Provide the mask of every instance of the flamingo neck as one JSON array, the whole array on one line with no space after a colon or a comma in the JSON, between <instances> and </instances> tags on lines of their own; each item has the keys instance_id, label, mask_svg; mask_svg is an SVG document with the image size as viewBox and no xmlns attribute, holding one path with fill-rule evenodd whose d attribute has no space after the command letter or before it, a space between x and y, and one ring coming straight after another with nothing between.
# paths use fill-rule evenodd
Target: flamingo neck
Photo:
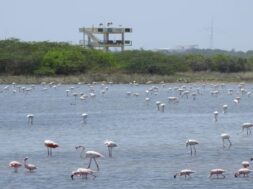
<instances>
[{"instance_id":1,"label":"flamingo neck","mask_svg":"<svg viewBox=\"0 0 253 189\"><path fill-rule=\"evenodd\" d=\"M81 149L80 157L81 159L85 159L85 148L82 146L81 145L82 151Z\"/></svg>"}]
</instances>

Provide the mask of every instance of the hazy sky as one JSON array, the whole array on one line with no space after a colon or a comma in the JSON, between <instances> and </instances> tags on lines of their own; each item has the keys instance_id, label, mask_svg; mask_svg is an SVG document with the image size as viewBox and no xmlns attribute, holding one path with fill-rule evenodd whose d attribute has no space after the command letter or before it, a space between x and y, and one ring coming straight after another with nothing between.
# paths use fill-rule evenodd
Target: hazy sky
<instances>
[{"instance_id":1,"label":"hazy sky","mask_svg":"<svg viewBox=\"0 0 253 189\"><path fill-rule=\"evenodd\" d=\"M126 35L126 39L132 40L134 45L130 48L137 49L142 48L146 49L169 48L175 48L179 45L186 45L197 44L201 48L210 48L211 20L213 20L213 47L216 48L229 50L233 49L246 51L253 48L253 0L0 0L0 39L14 37L26 41L62 41L78 43L82 36L78 31L78 27L87 27L96 26L101 23L113 22L115 26L121 25L133 28L133 33Z\"/></svg>"}]
</instances>

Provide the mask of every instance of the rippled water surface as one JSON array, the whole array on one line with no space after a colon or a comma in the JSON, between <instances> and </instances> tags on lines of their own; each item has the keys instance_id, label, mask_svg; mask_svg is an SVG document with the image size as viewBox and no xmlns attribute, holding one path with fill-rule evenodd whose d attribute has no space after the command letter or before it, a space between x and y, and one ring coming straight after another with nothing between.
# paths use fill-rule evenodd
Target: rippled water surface
<instances>
[{"instance_id":1,"label":"rippled water surface","mask_svg":"<svg viewBox=\"0 0 253 189\"><path fill-rule=\"evenodd\" d=\"M240 130L243 122L253 122L253 97L241 94L238 84L227 84L217 89L208 84L204 87L199 84L185 84L185 89L190 92L188 99L180 96L177 88L183 84L149 85L106 85L108 90L102 88L102 84L97 84L92 88L88 85L62 85L55 87L36 85L30 92L23 92L11 85L6 90L4 85L0 86L1 90L0 97L0 138L1 142L0 153L0 188L20 189L41 188L55 189L84 188L108 189L115 188L229 188L253 188L253 173L247 178L234 178L233 173L241 167L241 162L253 156L253 135L247 135ZM98 178L85 180L76 177L72 182L70 175L72 171L88 165L89 159L80 159L79 152L74 149L75 145L84 145L87 150L94 150L106 155L98 160L101 170L95 173ZM39 168L33 173L28 173L22 166L16 174L8 167L8 163L13 160L23 161L24 157L29 157L29 162L34 164ZM226 179L208 179L209 170L214 168L222 168L226 170ZM53 157L47 157L47 152L43 142L47 139L52 139L61 146L53 151ZM198 140L200 144L197 147L197 155L192 157L184 142L189 138ZM180 170L189 168L195 171L191 179L178 178L174 179L173 175ZM220 135L225 132L230 133L232 144L231 149L223 149ZM119 145L113 149L113 157L109 159L107 149L103 142L107 139L111 139ZM71 94L67 96L65 91L73 87L73 93L83 93L89 96L86 100L75 99ZM159 100L166 104L164 113L157 111L155 102ZM29 126L26 117L28 113L34 113L34 124ZM170 95L179 97L179 103L175 104L167 102ZM81 113L88 113L87 123L83 124ZM144 91L155 86L159 90L149 94ZM228 104L228 114L222 114L222 108L224 104ZM218 122L215 122L213 114L215 110L219 111ZM234 104L233 99L237 96L241 97L240 104ZM253 85L246 84L244 88L248 92L252 90ZM199 89L199 93L194 101L191 94ZM213 97L210 93L214 90L219 90L219 95ZM92 92L97 95L94 99L88 95ZM228 89L233 89L233 95L228 95ZM150 103L145 102L146 97L150 97ZM33 88L29 84L20 87ZM132 92L130 96L126 95L128 91ZM105 95L100 92L106 90ZM132 94L139 93L139 97ZM96 170L93 163L92 168Z\"/></svg>"}]
</instances>

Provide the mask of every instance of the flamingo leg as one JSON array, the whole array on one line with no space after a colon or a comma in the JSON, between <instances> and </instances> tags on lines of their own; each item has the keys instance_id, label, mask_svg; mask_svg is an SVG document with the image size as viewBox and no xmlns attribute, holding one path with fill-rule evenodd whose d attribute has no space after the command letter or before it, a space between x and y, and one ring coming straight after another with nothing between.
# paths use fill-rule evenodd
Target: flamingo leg
<instances>
[{"instance_id":1,"label":"flamingo leg","mask_svg":"<svg viewBox=\"0 0 253 189\"><path fill-rule=\"evenodd\" d=\"M193 146L195 155L196 155L196 148L194 144Z\"/></svg>"},{"instance_id":2,"label":"flamingo leg","mask_svg":"<svg viewBox=\"0 0 253 189\"><path fill-rule=\"evenodd\" d=\"M48 157L49 155L49 148L47 147Z\"/></svg>"},{"instance_id":3,"label":"flamingo leg","mask_svg":"<svg viewBox=\"0 0 253 189\"><path fill-rule=\"evenodd\" d=\"M89 163L88 168L90 168L92 159L91 157Z\"/></svg>"},{"instance_id":4,"label":"flamingo leg","mask_svg":"<svg viewBox=\"0 0 253 189\"><path fill-rule=\"evenodd\" d=\"M192 157L192 146L190 146L191 154Z\"/></svg>"},{"instance_id":5,"label":"flamingo leg","mask_svg":"<svg viewBox=\"0 0 253 189\"><path fill-rule=\"evenodd\" d=\"M90 175L94 177L92 178L95 179L97 177L91 173Z\"/></svg>"},{"instance_id":6,"label":"flamingo leg","mask_svg":"<svg viewBox=\"0 0 253 189\"><path fill-rule=\"evenodd\" d=\"M96 160L96 158L93 158L97 167L98 172L99 170L99 166Z\"/></svg>"},{"instance_id":7,"label":"flamingo leg","mask_svg":"<svg viewBox=\"0 0 253 189\"><path fill-rule=\"evenodd\" d=\"M232 141L231 143L230 139L228 139L230 146L232 146Z\"/></svg>"},{"instance_id":8,"label":"flamingo leg","mask_svg":"<svg viewBox=\"0 0 253 189\"><path fill-rule=\"evenodd\" d=\"M111 148L111 158L112 156L112 146Z\"/></svg>"},{"instance_id":9,"label":"flamingo leg","mask_svg":"<svg viewBox=\"0 0 253 189\"><path fill-rule=\"evenodd\" d=\"M108 147L109 153L109 157L112 157L112 147Z\"/></svg>"}]
</instances>

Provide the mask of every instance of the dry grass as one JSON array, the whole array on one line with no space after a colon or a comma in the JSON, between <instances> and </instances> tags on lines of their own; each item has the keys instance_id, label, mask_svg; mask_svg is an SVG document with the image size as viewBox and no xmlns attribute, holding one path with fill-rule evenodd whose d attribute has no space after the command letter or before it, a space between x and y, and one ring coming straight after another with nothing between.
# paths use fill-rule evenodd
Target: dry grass
<instances>
[{"instance_id":1,"label":"dry grass","mask_svg":"<svg viewBox=\"0 0 253 189\"><path fill-rule=\"evenodd\" d=\"M139 83L145 83L151 81L154 83L159 83L162 81L170 83L175 82L234 82L253 82L253 72L237 73L225 74L213 72L199 72L195 73L189 72L184 73L178 73L174 75L157 75L135 74L124 74L120 73L110 74L102 74L98 73L94 74L91 73L83 75L60 76L50 77L21 76L1 75L0 78L0 84L7 84L14 82L20 84L37 84L43 82L47 83L51 82L67 84L72 84L81 82L82 83L90 83L94 81L99 82L105 81L107 82L111 81L114 83L127 83L135 81Z\"/></svg>"}]
</instances>

